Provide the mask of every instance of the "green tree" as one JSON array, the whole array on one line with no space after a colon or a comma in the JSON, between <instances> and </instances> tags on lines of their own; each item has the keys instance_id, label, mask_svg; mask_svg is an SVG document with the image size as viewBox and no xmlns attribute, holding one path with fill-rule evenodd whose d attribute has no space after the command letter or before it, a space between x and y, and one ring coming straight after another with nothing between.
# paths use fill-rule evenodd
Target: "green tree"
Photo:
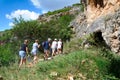
<instances>
[{"instance_id":1,"label":"green tree","mask_svg":"<svg viewBox=\"0 0 120 80\"><path fill-rule=\"evenodd\" d=\"M40 31L39 24L37 21L38 20L34 20L26 21L24 19L20 18L21 19L16 20L18 19L14 19L14 21L15 25L14 25L12 30L14 34L14 36L16 36L20 39L27 39L25 38L29 39L32 39L39 38L40 34L39 35Z\"/></svg>"}]
</instances>

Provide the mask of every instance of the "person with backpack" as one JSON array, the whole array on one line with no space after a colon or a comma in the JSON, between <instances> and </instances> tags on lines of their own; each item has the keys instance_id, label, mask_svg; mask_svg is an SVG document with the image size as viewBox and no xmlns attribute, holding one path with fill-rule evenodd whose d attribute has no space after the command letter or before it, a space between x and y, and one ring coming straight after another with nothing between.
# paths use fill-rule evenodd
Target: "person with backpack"
<instances>
[{"instance_id":1,"label":"person with backpack","mask_svg":"<svg viewBox=\"0 0 120 80\"><path fill-rule=\"evenodd\" d=\"M43 43L42 43L44 50L44 55L45 53L44 58L45 60L48 59L50 51L49 50L51 45L50 44L51 39L49 37L48 40Z\"/></svg>"}]
</instances>

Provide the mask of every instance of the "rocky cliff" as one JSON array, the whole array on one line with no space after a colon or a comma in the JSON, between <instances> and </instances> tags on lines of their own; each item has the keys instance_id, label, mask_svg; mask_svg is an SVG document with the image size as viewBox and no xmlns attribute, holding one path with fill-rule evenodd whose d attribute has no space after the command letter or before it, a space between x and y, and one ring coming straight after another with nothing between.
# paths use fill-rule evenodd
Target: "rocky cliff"
<instances>
[{"instance_id":1,"label":"rocky cliff","mask_svg":"<svg viewBox=\"0 0 120 80\"><path fill-rule=\"evenodd\" d=\"M87 4L86 9L84 12L85 13L81 13L70 23L70 27L72 27L76 34L76 37L81 37L85 35L85 34L94 33L99 33L103 34L101 35L106 43L111 49L112 51L120 54L120 0L87 0Z\"/></svg>"}]
</instances>

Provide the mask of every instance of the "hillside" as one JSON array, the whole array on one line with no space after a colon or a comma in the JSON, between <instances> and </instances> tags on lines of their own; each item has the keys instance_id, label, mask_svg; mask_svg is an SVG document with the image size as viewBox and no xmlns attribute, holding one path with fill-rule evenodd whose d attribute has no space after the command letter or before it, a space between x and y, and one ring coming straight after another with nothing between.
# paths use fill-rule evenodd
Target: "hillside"
<instances>
[{"instance_id":1,"label":"hillside","mask_svg":"<svg viewBox=\"0 0 120 80\"><path fill-rule=\"evenodd\" d=\"M95 80L112 79L116 79L118 78L111 77L108 75L108 71L106 71L110 68L108 66L110 62L109 61L109 60L99 55L100 54L100 50L95 51L92 49L88 49L90 50L80 50L72 52L68 54L61 55L57 55L54 59L47 61L41 61L37 63L38 64L33 66L35 67L29 67L31 68L25 67L23 67L19 70L17 66L17 64L15 64L10 67L1 67L0 72L0 74L3 78L3 80L21 80L34 80L32 79L39 80L73 80L89 80L87 79Z\"/></svg>"},{"instance_id":2,"label":"hillside","mask_svg":"<svg viewBox=\"0 0 120 80\"><path fill-rule=\"evenodd\" d=\"M103 8L99 8L94 5L91 5L94 3L90 2L87 6L87 10L83 12L83 5L79 4L75 4L71 7L66 7L62 9L47 13L39 16L40 17L36 20L26 21L25 22L23 18L17 19L15 21L15 25L12 30L5 31L3 36L0 37L0 41L1 40L6 42L0 46L0 80L119 80L120 78L120 56L119 56L114 53L119 53L119 46L120 48L118 34L120 25L119 23L120 13L119 4L120 6L119 0L112 0L113 2L116 1L113 5L108 7L110 9L106 9L109 4L109 3L112 4L109 1L105 0L106 4ZM41 47L40 49L38 62L35 64L31 64L31 59L33 59L33 56L27 57L27 64L22 66L21 68L18 68L19 57L18 54L20 45L23 43L24 39L28 39L29 40L29 44L28 46L30 50L35 39L38 39L40 44L44 41L45 41L50 37L52 40L56 38L58 39L60 38L63 40L64 44L63 54L59 54L53 57L53 59L47 60L43 60L43 51ZM99 14L95 13L96 11L97 10ZM93 6L94 10L91 10ZM104 1L102 0L96 0L99 1ZM30 52L29 50L29 55L31 55ZM92 1L94 0L90 0L88 1ZM72 29L73 31L70 30Z\"/></svg>"},{"instance_id":3,"label":"hillside","mask_svg":"<svg viewBox=\"0 0 120 80\"><path fill-rule=\"evenodd\" d=\"M48 13L41 15L38 17L38 21L41 23L50 22L52 20L56 20L61 17L65 15L76 15L82 11L82 5L78 3L79 4L73 4L73 6L64 7L63 9L58 10L51 12L49 11Z\"/></svg>"}]
</instances>

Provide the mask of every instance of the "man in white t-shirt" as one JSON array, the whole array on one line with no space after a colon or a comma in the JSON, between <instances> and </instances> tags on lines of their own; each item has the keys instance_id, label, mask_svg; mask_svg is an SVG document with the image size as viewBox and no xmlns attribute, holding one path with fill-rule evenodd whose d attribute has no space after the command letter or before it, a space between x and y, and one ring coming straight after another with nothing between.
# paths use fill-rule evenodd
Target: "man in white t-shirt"
<instances>
[{"instance_id":1,"label":"man in white t-shirt","mask_svg":"<svg viewBox=\"0 0 120 80\"><path fill-rule=\"evenodd\" d=\"M52 51L52 56L56 54L57 48L58 42L57 44L57 40L56 37L52 43L52 47L51 45Z\"/></svg>"}]
</instances>

